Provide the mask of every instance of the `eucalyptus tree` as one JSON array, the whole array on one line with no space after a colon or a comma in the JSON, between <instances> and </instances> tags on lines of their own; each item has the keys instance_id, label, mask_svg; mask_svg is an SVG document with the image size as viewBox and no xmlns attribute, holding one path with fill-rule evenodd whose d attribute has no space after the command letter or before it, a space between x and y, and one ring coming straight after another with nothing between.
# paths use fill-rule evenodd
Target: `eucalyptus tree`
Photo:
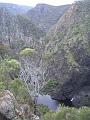
<instances>
[{"instance_id":1,"label":"eucalyptus tree","mask_svg":"<svg viewBox=\"0 0 90 120\"><path fill-rule=\"evenodd\" d=\"M19 70L20 68L20 64L17 60L13 59L3 59L5 60L1 60L0 63L0 83L4 83L3 84L5 87L5 89L9 89L10 82L13 80L14 80L15 77L18 77Z\"/></svg>"},{"instance_id":2,"label":"eucalyptus tree","mask_svg":"<svg viewBox=\"0 0 90 120\"><path fill-rule=\"evenodd\" d=\"M38 76L39 70L36 68L38 68L37 65L37 59L38 59L37 55L37 51L35 51L35 49L30 48L26 48L22 50L21 49L20 56L21 67L20 72L20 77L23 81L24 80L25 83L27 87L29 94L32 98L33 101L36 97L37 96L39 95L39 85Z\"/></svg>"}]
</instances>

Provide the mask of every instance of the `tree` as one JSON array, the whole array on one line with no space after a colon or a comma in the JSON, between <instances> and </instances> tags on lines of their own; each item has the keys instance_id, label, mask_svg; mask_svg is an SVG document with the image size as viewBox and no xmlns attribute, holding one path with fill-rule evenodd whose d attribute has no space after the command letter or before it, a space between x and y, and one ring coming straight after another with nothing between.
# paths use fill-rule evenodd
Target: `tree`
<instances>
[{"instance_id":1,"label":"tree","mask_svg":"<svg viewBox=\"0 0 90 120\"><path fill-rule=\"evenodd\" d=\"M38 53L34 50L36 49L28 48L26 48L20 51L20 54L21 58L20 56L21 66L22 64L20 71L20 77L25 83L27 87L29 94L32 98L34 101L35 97L39 94L39 82L37 78L37 71L38 73L36 65L36 60L35 62L36 58L35 58L37 54Z\"/></svg>"},{"instance_id":2,"label":"tree","mask_svg":"<svg viewBox=\"0 0 90 120\"><path fill-rule=\"evenodd\" d=\"M15 78L12 82L11 80L10 87L10 88L15 97L18 101L23 101L23 103L26 99L27 101L29 97L28 96L28 92L25 85L23 81L18 78Z\"/></svg>"},{"instance_id":3,"label":"tree","mask_svg":"<svg viewBox=\"0 0 90 120\"><path fill-rule=\"evenodd\" d=\"M16 73L19 72L20 66L20 64L17 60L13 59L7 60L9 59L4 59L6 60L2 60L0 64L0 82L3 82L7 90L8 88L9 90L9 82L11 81L12 77L11 77L12 75L14 80L14 78Z\"/></svg>"}]
</instances>

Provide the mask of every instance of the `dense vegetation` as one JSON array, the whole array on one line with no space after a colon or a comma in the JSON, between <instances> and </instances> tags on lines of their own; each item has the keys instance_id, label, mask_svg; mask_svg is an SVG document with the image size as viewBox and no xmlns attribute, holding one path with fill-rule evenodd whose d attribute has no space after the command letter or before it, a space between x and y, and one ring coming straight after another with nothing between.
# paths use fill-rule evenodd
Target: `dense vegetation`
<instances>
[{"instance_id":1,"label":"dense vegetation","mask_svg":"<svg viewBox=\"0 0 90 120\"><path fill-rule=\"evenodd\" d=\"M52 111L45 114L44 116L44 120L89 120L90 118L90 108L85 107L78 109L74 108L62 107L63 108L59 108L61 109L56 112L52 112Z\"/></svg>"},{"instance_id":2,"label":"dense vegetation","mask_svg":"<svg viewBox=\"0 0 90 120\"><path fill-rule=\"evenodd\" d=\"M63 14L65 12L69 9L70 5L55 6L53 6L46 4L37 4L36 7L27 12L27 17L28 15L30 19L39 26L46 32L56 23L57 23L57 22Z\"/></svg>"},{"instance_id":3,"label":"dense vegetation","mask_svg":"<svg viewBox=\"0 0 90 120\"><path fill-rule=\"evenodd\" d=\"M43 54L44 61L48 64L45 65L47 65L45 74L46 80L52 79L57 81L58 83L57 87L56 88L53 93L49 91L49 95L50 93L54 98L64 102L65 104L68 100L70 102L72 98L76 98L70 103L72 104L73 102L73 105L79 107L83 105L88 106L90 105L90 94L89 96L90 90L90 76L89 78L90 70L90 56L89 52L90 48L90 40L89 36L90 32L89 33L90 26L89 21L90 23L90 8L89 10L90 1L88 0L84 0L82 1L76 2L76 3L72 5L68 11L60 18L56 25L52 27L45 37L44 39L45 41L45 48Z\"/></svg>"}]
</instances>

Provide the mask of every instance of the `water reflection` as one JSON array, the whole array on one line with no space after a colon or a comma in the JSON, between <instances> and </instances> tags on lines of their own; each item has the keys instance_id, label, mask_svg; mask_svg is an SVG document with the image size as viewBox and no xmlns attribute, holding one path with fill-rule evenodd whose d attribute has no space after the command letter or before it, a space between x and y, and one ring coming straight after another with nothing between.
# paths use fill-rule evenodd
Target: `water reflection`
<instances>
[{"instance_id":1,"label":"water reflection","mask_svg":"<svg viewBox=\"0 0 90 120\"><path fill-rule=\"evenodd\" d=\"M52 99L50 95L39 95L37 99L37 104L42 105L40 104L45 105L50 109L55 110L58 108L59 104L59 102L55 100Z\"/></svg>"}]
</instances>

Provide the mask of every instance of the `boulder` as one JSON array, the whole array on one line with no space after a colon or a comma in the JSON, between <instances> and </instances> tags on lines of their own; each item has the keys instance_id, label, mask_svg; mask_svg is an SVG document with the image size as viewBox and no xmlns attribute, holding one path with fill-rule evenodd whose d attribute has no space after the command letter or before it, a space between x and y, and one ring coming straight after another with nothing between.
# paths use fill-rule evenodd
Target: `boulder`
<instances>
[{"instance_id":1,"label":"boulder","mask_svg":"<svg viewBox=\"0 0 90 120\"><path fill-rule=\"evenodd\" d=\"M0 116L2 119L3 120L13 120L11 119L15 118L15 99L13 95L10 91L6 90L0 93Z\"/></svg>"}]
</instances>

